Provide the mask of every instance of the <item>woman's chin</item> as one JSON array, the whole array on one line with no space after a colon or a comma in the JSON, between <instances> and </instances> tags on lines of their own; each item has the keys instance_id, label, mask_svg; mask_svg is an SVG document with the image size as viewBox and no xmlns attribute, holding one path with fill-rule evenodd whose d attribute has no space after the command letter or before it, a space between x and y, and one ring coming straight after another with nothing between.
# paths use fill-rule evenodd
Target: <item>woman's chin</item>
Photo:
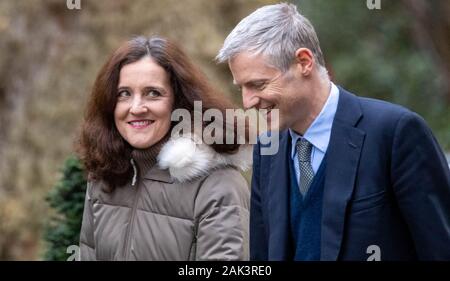
<instances>
[{"instance_id":1,"label":"woman's chin","mask_svg":"<svg viewBox=\"0 0 450 281\"><path fill-rule=\"evenodd\" d=\"M156 141L151 140L149 141L141 141L129 142L129 143L133 148L138 149L145 149L150 148L154 143L155 145Z\"/></svg>"}]
</instances>

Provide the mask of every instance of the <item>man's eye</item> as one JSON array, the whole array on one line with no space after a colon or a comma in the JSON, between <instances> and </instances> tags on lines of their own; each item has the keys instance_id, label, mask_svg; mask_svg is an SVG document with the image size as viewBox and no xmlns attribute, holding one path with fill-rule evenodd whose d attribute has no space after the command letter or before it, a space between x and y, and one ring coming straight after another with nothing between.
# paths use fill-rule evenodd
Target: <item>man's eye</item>
<instances>
[{"instance_id":1,"label":"man's eye","mask_svg":"<svg viewBox=\"0 0 450 281\"><path fill-rule=\"evenodd\" d=\"M265 88L266 84L267 83L257 83L259 84L255 84L254 87L255 89L259 90L263 90Z\"/></svg>"}]
</instances>

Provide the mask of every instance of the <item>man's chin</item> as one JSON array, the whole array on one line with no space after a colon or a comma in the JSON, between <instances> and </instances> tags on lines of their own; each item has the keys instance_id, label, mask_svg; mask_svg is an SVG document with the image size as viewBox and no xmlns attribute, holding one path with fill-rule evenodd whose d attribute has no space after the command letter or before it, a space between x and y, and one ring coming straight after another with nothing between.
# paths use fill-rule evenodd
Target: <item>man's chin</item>
<instances>
[{"instance_id":1,"label":"man's chin","mask_svg":"<svg viewBox=\"0 0 450 281\"><path fill-rule=\"evenodd\" d=\"M275 132L282 131L288 128L284 126L279 126L275 121L274 124L272 124L269 122L268 121L267 125L262 128L258 128L258 133L260 134L266 132Z\"/></svg>"},{"instance_id":2,"label":"man's chin","mask_svg":"<svg viewBox=\"0 0 450 281\"><path fill-rule=\"evenodd\" d=\"M280 123L279 120L274 120L273 125L272 123L268 123L268 127L269 131L282 131L286 129L287 129L287 128L286 124Z\"/></svg>"},{"instance_id":3,"label":"man's chin","mask_svg":"<svg viewBox=\"0 0 450 281\"><path fill-rule=\"evenodd\" d=\"M279 132L284 130L286 129L278 126L269 126L266 128L268 129L260 130L259 134L262 134L268 132L272 133L275 132Z\"/></svg>"}]
</instances>

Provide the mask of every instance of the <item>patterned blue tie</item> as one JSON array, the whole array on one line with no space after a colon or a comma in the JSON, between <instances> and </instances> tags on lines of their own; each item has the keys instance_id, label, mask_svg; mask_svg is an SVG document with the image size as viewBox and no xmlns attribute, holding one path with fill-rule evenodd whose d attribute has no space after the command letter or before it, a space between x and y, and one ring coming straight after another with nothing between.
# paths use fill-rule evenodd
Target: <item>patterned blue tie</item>
<instances>
[{"instance_id":1,"label":"patterned blue tie","mask_svg":"<svg viewBox=\"0 0 450 281\"><path fill-rule=\"evenodd\" d=\"M298 157L300 174L300 181L299 188L302 195L305 196L310 186L314 176L314 172L311 163L311 156L312 146L305 138L301 138L297 141L296 145Z\"/></svg>"}]
</instances>

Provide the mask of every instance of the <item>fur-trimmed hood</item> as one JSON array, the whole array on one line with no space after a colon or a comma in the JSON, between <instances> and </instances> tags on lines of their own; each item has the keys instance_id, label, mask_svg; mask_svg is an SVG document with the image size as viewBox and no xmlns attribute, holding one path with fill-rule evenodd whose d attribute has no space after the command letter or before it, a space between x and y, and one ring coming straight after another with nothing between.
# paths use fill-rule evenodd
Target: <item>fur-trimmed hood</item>
<instances>
[{"instance_id":1,"label":"fur-trimmed hood","mask_svg":"<svg viewBox=\"0 0 450 281\"><path fill-rule=\"evenodd\" d=\"M161 169L168 169L170 174L173 179L179 182L184 182L209 174L212 170L228 166L233 166L242 171L248 170L252 164L252 145L241 145L235 154L218 153L211 147L203 142L200 142L201 139L195 135L172 137L163 146L157 158L158 164Z\"/></svg>"}]
</instances>

